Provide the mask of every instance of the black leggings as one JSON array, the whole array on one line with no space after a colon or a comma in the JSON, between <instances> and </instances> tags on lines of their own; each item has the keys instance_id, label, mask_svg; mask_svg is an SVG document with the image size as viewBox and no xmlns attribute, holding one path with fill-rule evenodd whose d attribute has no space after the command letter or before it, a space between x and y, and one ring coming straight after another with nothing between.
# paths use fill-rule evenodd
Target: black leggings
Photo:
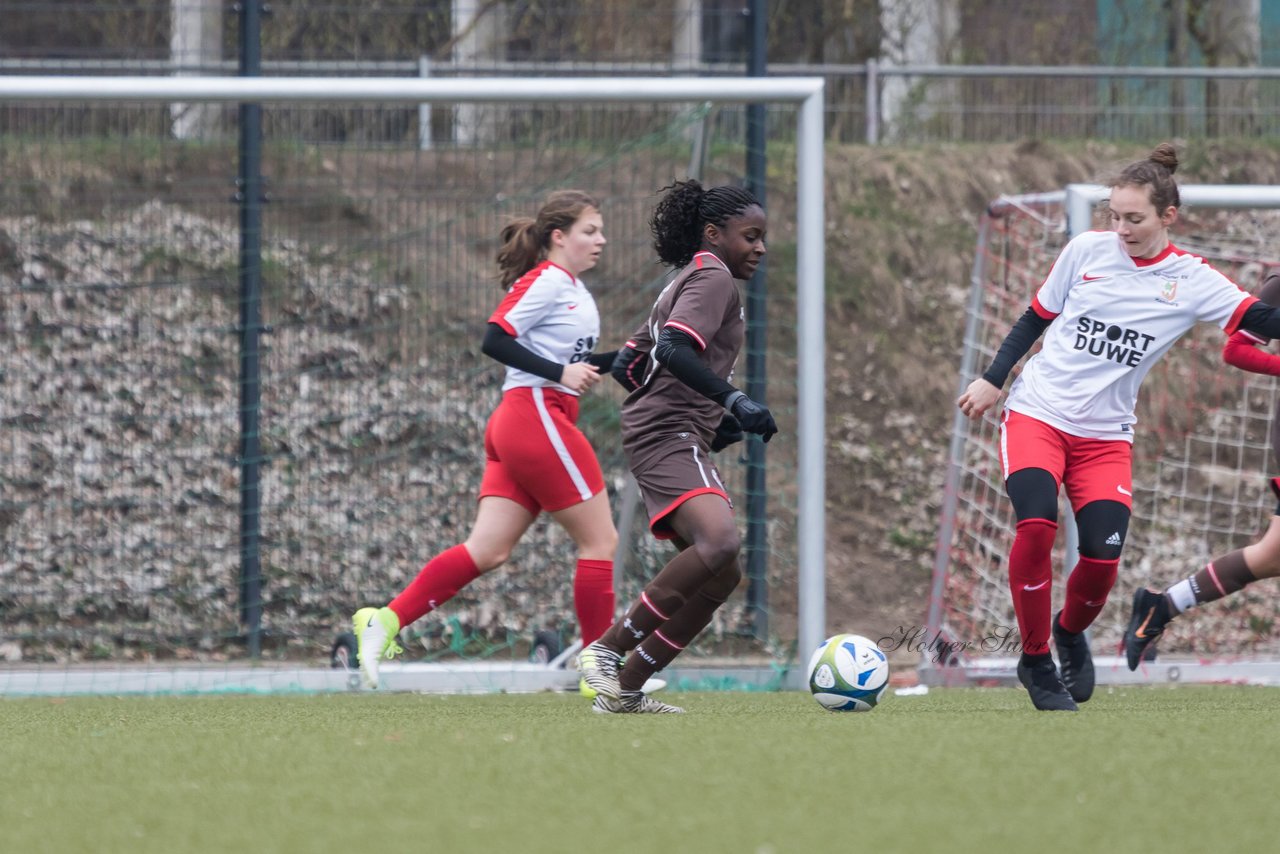
<instances>
[{"instance_id":1,"label":"black leggings","mask_svg":"<svg viewBox=\"0 0 1280 854\"><path fill-rule=\"evenodd\" d=\"M1075 511L1080 556L1098 560L1115 560L1119 558L1126 538L1131 511L1121 502L1108 500L1094 500ZM1030 468L1017 471L1006 480L1006 490L1013 505L1018 523L1030 519L1043 519L1056 523L1058 516L1058 486L1052 474L1045 469Z\"/></svg>"}]
</instances>

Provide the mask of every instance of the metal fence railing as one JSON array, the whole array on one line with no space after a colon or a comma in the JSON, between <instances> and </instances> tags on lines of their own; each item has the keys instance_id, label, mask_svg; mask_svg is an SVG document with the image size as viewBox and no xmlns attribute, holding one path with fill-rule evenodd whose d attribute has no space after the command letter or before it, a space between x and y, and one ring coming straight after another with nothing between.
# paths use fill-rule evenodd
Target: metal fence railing
<instances>
[{"instance_id":1,"label":"metal fence railing","mask_svg":"<svg viewBox=\"0 0 1280 854\"><path fill-rule=\"evenodd\" d=\"M768 76L822 76L826 83L826 125L828 140L859 143L1008 142L1027 138L1143 140L1182 136L1270 137L1280 134L1280 68L1127 67L1111 66L887 65L871 61L854 64L779 63L768 66ZM471 63L433 62L426 56L403 60L263 60L262 71L268 76L425 77L560 76L731 76L743 73L740 63L517 61ZM200 65L175 64L169 60L0 58L0 75L235 75L237 64L230 60ZM459 137L452 115L427 111L417 118L426 128L418 133L425 144L446 143Z\"/></svg>"}]
</instances>

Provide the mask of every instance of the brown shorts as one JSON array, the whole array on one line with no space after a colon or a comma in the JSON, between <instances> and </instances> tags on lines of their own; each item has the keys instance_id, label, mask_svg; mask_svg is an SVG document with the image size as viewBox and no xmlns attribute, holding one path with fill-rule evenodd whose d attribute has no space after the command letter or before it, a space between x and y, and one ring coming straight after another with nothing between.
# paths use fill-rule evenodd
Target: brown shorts
<instances>
[{"instance_id":1,"label":"brown shorts","mask_svg":"<svg viewBox=\"0 0 1280 854\"><path fill-rule=\"evenodd\" d=\"M628 445L626 449L631 470L635 477L645 504L651 531L657 539L671 539L676 535L669 525L669 517L681 504L695 496L708 493L717 495L733 506L717 469L695 435L682 432L665 436L647 438L640 447Z\"/></svg>"}]
</instances>

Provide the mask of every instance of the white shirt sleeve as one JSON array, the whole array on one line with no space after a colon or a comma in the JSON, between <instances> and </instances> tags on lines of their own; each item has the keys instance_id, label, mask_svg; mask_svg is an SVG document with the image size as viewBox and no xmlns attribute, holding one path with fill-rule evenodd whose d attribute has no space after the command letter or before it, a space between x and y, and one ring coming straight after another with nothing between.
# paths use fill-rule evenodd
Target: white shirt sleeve
<instances>
[{"instance_id":1,"label":"white shirt sleeve","mask_svg":"<svg viewBox=\"0 0 1280 854\"><path fill-rule=\"evenodd\" d=\"M1197 289L1202 295L1196 307L1197 320L1213 323L1226 330L1229 325L1234 329L1247 306L1242 303L1255 301L1250 295L1224 275L1206 264L1201 268L1198 276Z\"/></svg>"},{"instance_id":2,"label":"white shirt sleeve","mask_svg":"<svg viewBox=\"0 0 1280 854\"><path fill-rule=\"evenodd\" d=\"M515 285L491 317L489 322L497 322L515 337L519 337L537 325L556 307L563 278L554 268L549 268L533 278L525 287L521 281Z\"/></svg>"},{"instance_id":3,"label":"white shirt sleeve","mask_svg":"<svg viewBox=\"0 0 1280 854\"><path fill-rule=\"evenodd\" d=\"M1054 263L1045 281L1036 294L1035 303L1046 312L1056 316L1063 312L1067 296L1071 287L1080 277L1081 268L1088 253L1088 245L1099 238L1097 232L1086 232L1071 240L1063 249Z\"/></svg>"}]
</instances>

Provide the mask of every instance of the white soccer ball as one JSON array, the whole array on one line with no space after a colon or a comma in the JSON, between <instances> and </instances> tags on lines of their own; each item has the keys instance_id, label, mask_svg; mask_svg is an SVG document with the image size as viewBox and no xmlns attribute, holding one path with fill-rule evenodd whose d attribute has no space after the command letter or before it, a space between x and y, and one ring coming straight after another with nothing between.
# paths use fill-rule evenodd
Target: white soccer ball
<instances>
[{"instance_id":1,"label":"white soccer ball","mask_svg":"<svg viewBox=\"0 0 1280 854\"><path fill-rule=\"evenodd\" d=\"M855 634L839 634L827 639L813 654L808 665L808 684L813 697L825 708L832 711L869 711L876 706L888 685L889 667L885 653L871 639Z\"/></svg>"}]
</instances>

